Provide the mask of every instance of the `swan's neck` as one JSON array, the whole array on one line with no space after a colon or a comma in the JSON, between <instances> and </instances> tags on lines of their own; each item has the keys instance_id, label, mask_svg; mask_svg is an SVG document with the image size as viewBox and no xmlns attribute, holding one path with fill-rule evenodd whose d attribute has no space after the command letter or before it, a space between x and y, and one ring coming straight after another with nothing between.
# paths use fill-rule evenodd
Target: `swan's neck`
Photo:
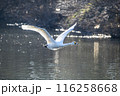
<instances>
[{"instance_id":1,"label":"swan's neck","mask_svg":"<svg viewBox=\"0 0 120 96\"><path fill-rule=\"evenodd\" d=\"M62 45L64 46L74 45L74 44L72 41L71 43L66 43Z\"/></svg>"}]
</instances>

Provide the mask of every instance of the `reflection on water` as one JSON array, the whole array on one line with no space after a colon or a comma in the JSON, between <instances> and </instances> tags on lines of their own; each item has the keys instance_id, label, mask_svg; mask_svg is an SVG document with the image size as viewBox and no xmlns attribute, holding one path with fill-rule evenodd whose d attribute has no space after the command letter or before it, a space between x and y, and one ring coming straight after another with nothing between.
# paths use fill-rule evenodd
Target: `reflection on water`
<instances>
[{"instance_id":1,"label":"reflection on water","mask_svg":"<svg viewBox=\"0 0 120 96\"><path fill-rule=\"evenodd\" d=\"M94 42L94 62L95 64L98 63L98 59L99 51L99 42Z\"/></svg>"},{"instance_id":2,"label":"reflection on water","mask_svg":"<svg viewBox=\"0 0 120 96\"><path fill-rule=\"evenodd\" d=\"M9 29L4 30L0 29L0 79L40 79L44 80L63 79L111 79L120 79L120 41L118 40L102 39L104 40L94 39L87 39L71 38L67 38L64 42L78 41L80 45L74 46L69 46L64 48L57 51L52 51L45 48L42 45L46 43L44 39L41 36L34 32L20 30L20 29Z\"/></svg>"}]
</instances>

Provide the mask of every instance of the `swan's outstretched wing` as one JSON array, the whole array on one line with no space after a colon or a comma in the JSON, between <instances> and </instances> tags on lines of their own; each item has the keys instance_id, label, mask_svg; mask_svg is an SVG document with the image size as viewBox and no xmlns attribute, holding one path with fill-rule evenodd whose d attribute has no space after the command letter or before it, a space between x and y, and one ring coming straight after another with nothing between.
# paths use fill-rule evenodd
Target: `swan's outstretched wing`
<instances>
[{"instance_id":1,"label":"swan's outstretched wing","mask_svg":"<svg viewBox=\"0 0 120 96\"><path fill-rule=\"evenodd\" d=\"M52 43L54 43L55 42L53 38L51 36L47 31L47 30L42 28L30 25L23 25L20 27L24 30L30 30L35 31L42 35L45 39L47 42L47 44Z\"/></svg>"},{"instance_id":2,"label":"swan's outstretched wing","mask_svg":"<svg viewBox=\"0 0 120 96\"><path fill-rule=\"evenodd\" d=\"M76 22L73 26L72 26L67 30L59 35L56 39L57 43L58 42L64 43L63 42L65 38L68 34L69 33L72 31L77 24Z\"/></svg>"}]
</instances>

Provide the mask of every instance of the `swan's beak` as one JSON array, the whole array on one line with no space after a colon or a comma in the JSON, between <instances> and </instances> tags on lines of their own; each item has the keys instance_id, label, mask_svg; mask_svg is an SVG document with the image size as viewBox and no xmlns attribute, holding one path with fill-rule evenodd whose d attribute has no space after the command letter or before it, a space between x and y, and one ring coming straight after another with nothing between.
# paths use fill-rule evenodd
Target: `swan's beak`
<instances>
[{"instance_id":1,"label":"swan's beak","mask_svg":"<svg viewBox=\"0 0 120 96\"><path fill-rule=\"evenodd\" d=\"M78 43L76 42L73 43L76 45L78 45Z\"/></svg>"}]
</instances>

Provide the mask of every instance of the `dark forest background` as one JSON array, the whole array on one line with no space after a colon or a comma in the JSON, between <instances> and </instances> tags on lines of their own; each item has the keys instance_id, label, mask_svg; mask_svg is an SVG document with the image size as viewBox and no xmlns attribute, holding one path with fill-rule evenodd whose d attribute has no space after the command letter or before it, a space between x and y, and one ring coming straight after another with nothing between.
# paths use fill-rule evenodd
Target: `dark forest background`
<instances>
[{"instance_id":1,"label":"dark forest background","mask_svg":"<svg viewBox=\"0 0 120 96\"><path fill-rule=\"evenodd\" d=\"M35 25L46 28L51 29L59 28L60 26L64 26L64 28L68 28L70 26L74 23L77 22L78 24L76 28L76 30L80 30L84 36L85 33L90 34L88 33L96 34L100 33L105 34L110 34L114 37L116 38L120 38L120 0L0 0L0 26L4 27L7 23L23 23Z\"/></svg>"}]
</instances>

